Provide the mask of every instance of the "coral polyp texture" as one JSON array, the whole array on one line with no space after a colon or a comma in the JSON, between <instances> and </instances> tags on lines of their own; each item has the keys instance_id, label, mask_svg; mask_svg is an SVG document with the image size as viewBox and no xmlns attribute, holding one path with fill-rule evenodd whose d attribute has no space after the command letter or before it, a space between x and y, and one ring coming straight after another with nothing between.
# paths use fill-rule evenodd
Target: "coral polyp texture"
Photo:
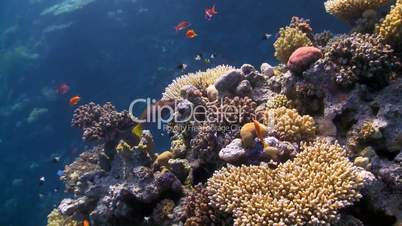
<instances>
[{"instance_id":1,"label":"coral polyp texture","mask_svg":"<svg viewBox=\"0 0 402 226\"><path fill-rule=\"evenodd\" d=\"M71 218L64 217L60 212L58 209L53 209L51 213L48 215L48 219L47 226L79 226L83 224Z\"/></svg>"},{"instance_id":2,"label":"coral polyp texture","mask_svg":"<svg viewBox=\"0 0 402 226\"><path fill-rule=\"evenodd\" d=\"M394 74L400 67L401 63L399 58L394 55L394 50L388 45L384 41L381 37L376 35L354 33L349 36L340 37L332 42L325 50L324 63L327 69L335 71L334 75L337 83L343 87L351 87L357 83L362 83L372 87L383 87L387 85Z\"/></svg>"},{"instance_id":3,"label":"coral polyp texture","mask_svg":"<svg viewBox=\"0 0 402 226\"><path fill-rule=\"evenodd\" d=\"M211 85L220 77L226 73L234 68L226 65L222 65L205 71L201 71L194 73L190 73L182 76L176 79L166 88L162 98L165 99L180 99L181 95L181 91L184 86L190 85L202 90L206 89L210 85Z\"/></svg>"},{"instance_id":4,"label":"coral polyp texture","mask_svg":"<svg viewBox=\"0 0 402 226\"><path fill-rule=\"evenodd\" d=\"M72 126L83 129L83 139L87 141L100 141L104 140L106 141L115 140L122 132L131 129L134 123L130 116L129 112L127 111L118 112L114 106L110 102L106 103L102 106L91 102L91 103L83 105L78 108L74 111L72 122Z\"/></svg>"},{"instance_id":5,"label":"coral polyp texture","mask_svg":"<svg viewBox=\"0 0 402 226\"><path fill-rule=\"evenodd\" d=\"M304 139L308 139L314 136L316 131L315 123L313 118L307 115L301 116L295 109L291 109L284 107L279 108L271 109L267 111L265 120L267 121L265 123L271 130L268 132L272 135L276 136L281 139L289 141L300 141Z\"/></svg>"},{"instance_id":6,"label":"coral polyp texture","mask_svg":"<svg viewBox=\"0 0 402 226\"><path fill-rule=\"evenodd\" d=\"M395 4L396 5L393 5L389 13L388 14L381 23L377 25L376 30L376 31L381 37L390 42L396 45L402 41L402 0L397 0Z\"/></svg>"},{"instance_id":7,"label":"coral polyp texture","mask_svg":"<svg viewBox=\"0 0 402 226\"><path fill-rule=\"evenodd\" d=\"M361 17L363 12L369 9L376 9L380 7L384 6L390 1L388 0L328 0L324 3L326 11L330 14L335 16L345 21L350 21L358 18Z\"/></svg>"},{"instance_id":8,"label":"coral polyp texture","mask_svg":"<svg viewBox=\"0 0 402 226\"><path fill-rule=\"evenodd\" d=\"M208 180L207 187L212 205L225 212L233 214L235 221L234 225L328 225L335 222L339 218L338 211L343 208L351 205L361 197L359 190L362 186L363 179L359 176L357 168L348 160L345 151L337 143L333 144L321 138L312 143L302 145L303 151L293 160L279 165L275 170L265 166L246 166L225 168L218 171Z\"/></svg>"},{"instance_id":9,"label":"coral polyp texture","mask_svg":"<svg viewBox=\"0 0 402 226\"><path fill-rule=\"evenodd\" d=\"M277 40L276 40L274 44L275 52L275 56L277 59L283 63L287 63L288 60L292 53L297 49L304 46L311 46L312 42L307 35L307 34L297 28L289 27L284 27L286 28L281 28L279 31L279 36Z\"/></svg>"}]
</instances>

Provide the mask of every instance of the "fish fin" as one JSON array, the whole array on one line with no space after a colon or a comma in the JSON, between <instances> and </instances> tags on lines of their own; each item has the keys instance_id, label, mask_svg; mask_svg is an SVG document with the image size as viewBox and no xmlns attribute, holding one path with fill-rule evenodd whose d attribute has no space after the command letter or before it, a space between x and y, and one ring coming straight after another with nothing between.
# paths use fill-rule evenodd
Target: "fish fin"
<instances>
[{"instance_id":1,"label":"fish fin","mask_svg":"<svg viewBox=\"0 0 402 226\"><path fill-rule=\"evenodd\" d=\"M132 131L131 131L133 135L139 138L141 137L143 132L143 128L141 123L138 124L134 127L133 127Z\"/></svg>"}]
</instances>

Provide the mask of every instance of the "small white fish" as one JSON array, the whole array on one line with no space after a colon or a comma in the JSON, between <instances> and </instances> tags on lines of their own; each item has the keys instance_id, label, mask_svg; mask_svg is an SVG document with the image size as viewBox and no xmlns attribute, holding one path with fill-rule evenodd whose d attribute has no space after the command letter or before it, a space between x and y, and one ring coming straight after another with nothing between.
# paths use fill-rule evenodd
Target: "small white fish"
<instances>
[{"instance_id":1,"label":"small white fish","mask_svg":"<svg viewBox=\"0 0 402 226\"><path fill-rule=\"evenodd\" d=\"M197 54L195 58L193 58L197 61L203 60L201 59L203 58L201 54Z\"/></svg>"},{"instance_id":2,"label":"small white fish","mask_svg":"<svg viewBox=\"0 0 402 226\"><path fill-rule=\"evenodd\" d=\"M266 40L270 39L272 36L272 34L266 33L263 35L263 39Z\"/></svg>"}]
</instances>

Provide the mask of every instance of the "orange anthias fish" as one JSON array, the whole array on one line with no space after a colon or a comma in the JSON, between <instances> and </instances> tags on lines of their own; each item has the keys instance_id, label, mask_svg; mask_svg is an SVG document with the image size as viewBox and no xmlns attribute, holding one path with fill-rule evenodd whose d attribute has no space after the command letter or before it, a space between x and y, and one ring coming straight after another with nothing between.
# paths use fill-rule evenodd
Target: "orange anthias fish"
<instances>
[{"instance_id":1,"label":"orange anthias fish","mask_svg":"<svg viewBox=\"0 0 402 226\"><path fill-rule=\"evenodd\" d=\"M205 17L207 20L211 20L213 16L217 14L218 12L217 13L216 8L214 4L212 7L205 9Z\"/></svg>"},{"instance_id":2,"label":"orange anthias fish","mask_svg":"<svg viewBox=\"0 0 402 226\"><path fill-rule=\"evenodd\" d=\"M254 127L255 125L256 134L264 148L265 149L268 145L265 143L264 138L265 129L262 128L262 126L257 120L253 119Z\"/></svg>"},{"instance_id":3,"label":"orange anthias fish","mask_svg":"<svg viewBox=\"0 0 402 226\"><path fill-rule=\"evenodd\" d=\"M175 27L176 32L180 31L190 26L190 23L187 21L184 20L182 21L176 26Z\"/></svg>"},{"instance_id":4,"label":"orange anthias fish","mask_svg":"<svg viewBox=\"0 0 402 226\"><path fill-rule=\"evenodd\" d=\"M85 219L84 221L83 219L83 226L90 226L90 225L89 221Z\"/></svg>"},{"instance_id":5,"label":"orange anthias fish","mask_svg":"<svg viewBox=\"0 0 402 226\"><path fill-rule=\"evenodd\" d=\"M196 37L197 36L199 35L192 29L188 30L186 33L186 37L190 39L192 39Z\"/></svg>"},{"instance_id":6,"label":"orange anthias fish","mask_svg":"<svg viewBox=\"0 0 402 226\"><path fill-rule=\"evenodd\" d=\"M80 100L81 99L80 96L72 96L74 97L70 98L69 103L72 107L73 106L77 104Z\"/></svg>"}]
</instances>

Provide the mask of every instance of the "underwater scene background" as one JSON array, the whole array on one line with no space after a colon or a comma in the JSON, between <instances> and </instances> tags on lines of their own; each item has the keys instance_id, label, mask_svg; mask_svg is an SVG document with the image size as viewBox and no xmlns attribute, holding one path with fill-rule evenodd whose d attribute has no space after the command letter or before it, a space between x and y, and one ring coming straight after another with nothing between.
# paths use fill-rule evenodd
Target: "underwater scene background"
<instances>
[{"instance_id":1,"label":"underwater scene background","mask_svg":"<svg viewBox=\"0 0 402 226\"><path fill-rule=\"evenodd\" d=\"M47 216L65 198L75 198L72 192L64 192L65 186L60 178L66 165L70 164L82 153L94 145L82 141L80 130L71 127L72 115L79 105L95 102L102 105L106 102L112 102L119 111L126 110L133 99L150 97L160 99L166 87L176 78L183 74L216 67L223 64L239 68L246 63L259 68L263 62L273 65L283 64L275 57L273 44L279 36L279 29L288 25L293 16L309 19L315 34L328 30L334 34L348 33L355 24L342 22L325 11L324 0L283 0L279 1L259 0L217 0L195 1L165 0L1 0L0 6L0 222L2 226L30 226L47 225ZM112 216L107 223L98 221L100 216L88 219L85 211L77 215L79 224L65 224L69 219L57 225L160 225L173 225L172 219L156 223L148 219L156 204L149 203L136 206L139 213L144 206L144 213L138 214L141 219L145 216L146 223L121 215ZM152 124L147 126L153 136L156 154L171 149L169 134L159 130ZM189 21L197 36L193 38L185 37L185 31L176 31L175 27L182 20ZM211 19L205 18L205 9L214 5L218 13ZM395 1L372 1L382 3L384 14ZM79 104L73 107L69 99L74 96L80 96ZM394 160L396 153L385 155L388 160ZM208 60L196 60L197 56L207 56ZM300 105L315 104L313 99ZM393 218L384 225L392 224L397 220ZM302 114L310 114L312 109L306 109ZM278 71L285 73L287 69L278 67ZM211 179L210 186L219 190ZM134 109L138 115L145 109ZM177 205L180 197L173 196ZM331 147L328 153L337 154ZM191 225L206 225L199 222ZM347 98L336 94L336 98ZM161 197L170 196L162 192ZM381 211L380 216L388 215ZM317 145L326 146L319 141ZM351 105L360 105L357 101ZM238 226L245 223L238 221ZM375 7L369 4L370 9Z\"/></svg>"}]
</instances>

